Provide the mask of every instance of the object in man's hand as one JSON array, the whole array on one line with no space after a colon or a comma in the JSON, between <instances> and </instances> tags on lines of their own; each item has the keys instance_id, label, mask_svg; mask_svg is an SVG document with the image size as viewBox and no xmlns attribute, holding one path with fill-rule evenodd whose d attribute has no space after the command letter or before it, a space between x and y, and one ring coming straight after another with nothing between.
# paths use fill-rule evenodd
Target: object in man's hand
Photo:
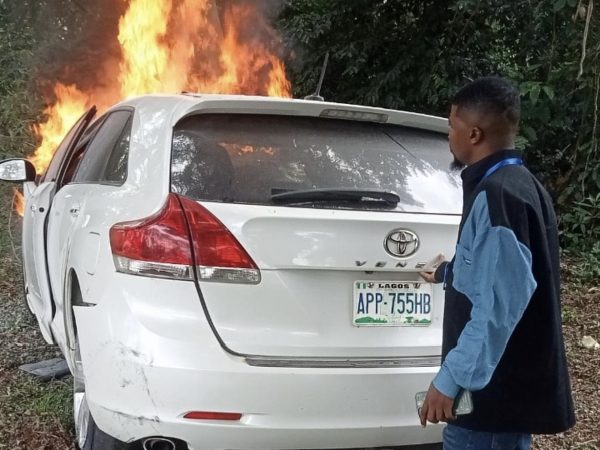
<instances>
[{"instance_id":1,"label":"object in man's hand","mask_svg":"<svg viewBox=\"0 0 600 450\"><path fill-rule=\"evenodd\" d=\"M434 271L439 267L441 263L445 261L445 257L444 254L440 253L433 258L424 265L421 269L422 272L430 272Z\"/></svg>"},{"instance_id":2,"label":"object in man's hand","mask_svg":"<svg viewBox=\"0 0 600 450\"><path fill-rule=\"evenodd\" d=\"M470 414L473 410L473 404L472 399L471 392L467 390L462 390L457 396L454 401L453 410L453 415L463 415ZM422 391L416 393L415 397L417 412L420 418L420 412L425 400L428 391Z\"/></svg>"}]
</instances>

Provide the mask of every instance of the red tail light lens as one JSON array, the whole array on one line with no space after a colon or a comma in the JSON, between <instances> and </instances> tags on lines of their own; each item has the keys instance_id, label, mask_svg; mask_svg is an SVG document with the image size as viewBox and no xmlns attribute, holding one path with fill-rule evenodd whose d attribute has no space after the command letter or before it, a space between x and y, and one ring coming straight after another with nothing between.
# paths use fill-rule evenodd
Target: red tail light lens
<instances>
[{"instance_id":1,"label":"red tail light lens","mask_svg":"<svg viewBox=\"0 0 600 450\"><path fill-rule=\"evenodd\" d=\"M110 242L117 271L133 274L183 279L193 279L193 263L187 226L182 208L176 196L171 193L164 208L155 215L143 220L119 223L110 228Z\"/></svg>"},{"instance_id":2,"label":"red tail light lens","mask_svg":"<svg viewBox=\"0 0 600 450\"><path fill-rule=\"evenodd\" d=\"M153 216L146 219L116 224L110 229L110 242L117 271L130 274L172 278L192 280L195 266L198 279L208 281L256 284L260 282L260 272L252 259L228 229L212 214L205 208L193 200L171 193L164 208Z\"/></svg>"},{"instance_id":3,"label":"red tail light lens","mask_svg":"<svg viewBox=\"0 0 600 450\"><path fill-rule=\"evenodd\" d=\"M201 280L255 284L260 282L260 272L252 259L230 231L208 210L193 200L179 196L189 226L194 255L198 276Z\"/></svg>"}]
</instances>

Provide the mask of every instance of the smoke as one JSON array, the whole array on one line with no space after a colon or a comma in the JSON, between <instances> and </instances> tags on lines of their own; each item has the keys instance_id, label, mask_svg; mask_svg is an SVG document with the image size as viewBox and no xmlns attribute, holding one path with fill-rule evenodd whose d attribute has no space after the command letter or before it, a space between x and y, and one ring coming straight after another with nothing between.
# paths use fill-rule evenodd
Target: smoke
<instances>
[{"instance_id":1,"label":"smoke","mask_svg":"<svg viewBox=\"0 0 600 450\"><path fill-rule=\"evenodd\" d=\"M250 6L260 13L260 15L272 23L276 19L286 3L284 0L216 0L217 7L221 10L225 9L233 5L244 6Z\"/></svg>"},{"instance_id":2,"label":"smoke","mask_svg":"<svg viewBox=\"0 0 600 450\"><path fill-rule=\"evenodd\" d=\"M64 84L76 84L80 90L87 92L99 89L109 89L114 80L106 76L118 65L121 53L117 38L119 17L124 13L128 3L122 0L105 0L90 2L70 0L48 0L33 2L39 4L39 9L35 11L33 28L36 33L35 39L39 44L34 54L38 87L45 96L51 93L56 82L60 81Z\"/></svg>"}]
</instances>

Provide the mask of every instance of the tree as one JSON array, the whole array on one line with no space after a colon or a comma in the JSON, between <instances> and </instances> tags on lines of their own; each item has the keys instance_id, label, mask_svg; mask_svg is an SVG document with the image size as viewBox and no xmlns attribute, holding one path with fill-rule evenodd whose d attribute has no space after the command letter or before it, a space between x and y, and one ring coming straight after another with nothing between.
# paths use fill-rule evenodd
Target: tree
<instances>
[{"instance_id":1,"label":"tree","mask_svg":"<svg viewBox=\"0 0 600 450\"><path fill-rule=\"evenodd\" d=\"M467 81L483 75L496 74L511 78L520 88L523 95L523 116L519 145L524 148L528 164L553 195L562 213L572 210L576 202L595 197L600 191L600 160L598 156L600 69L600 10L593 11L593 0L493 1L460 0L428 1L398 0L360 0L349 2L341 0L288 1L280 19L292 56L291 68L296 94L302 96L315 90L323 56L330 51L330 61L322 93L329 100L387 107L447 116L451 94ZM574 226L581 221L579 214L561 224L566 244L598 241L600 224L595 223L586 229L584 239L573 239L583 231Z\"/></svg>"}]
</instances>

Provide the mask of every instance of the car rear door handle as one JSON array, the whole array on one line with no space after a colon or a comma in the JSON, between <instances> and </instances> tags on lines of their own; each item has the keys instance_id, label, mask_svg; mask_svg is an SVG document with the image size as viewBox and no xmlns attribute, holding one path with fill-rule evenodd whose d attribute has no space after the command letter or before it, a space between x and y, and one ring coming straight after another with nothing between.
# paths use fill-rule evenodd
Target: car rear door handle
<instances>
[{"instance_id":1,"label":"car rear door handle","mask_svg":"<svg viewBox=\"0 0 600 450\"><path fill-rule=\"evenodd\" d=\"M80 207L78 206L73 206L69 211L72 216L78 216L80 209Z\"/></svg>"}]
</instances>

